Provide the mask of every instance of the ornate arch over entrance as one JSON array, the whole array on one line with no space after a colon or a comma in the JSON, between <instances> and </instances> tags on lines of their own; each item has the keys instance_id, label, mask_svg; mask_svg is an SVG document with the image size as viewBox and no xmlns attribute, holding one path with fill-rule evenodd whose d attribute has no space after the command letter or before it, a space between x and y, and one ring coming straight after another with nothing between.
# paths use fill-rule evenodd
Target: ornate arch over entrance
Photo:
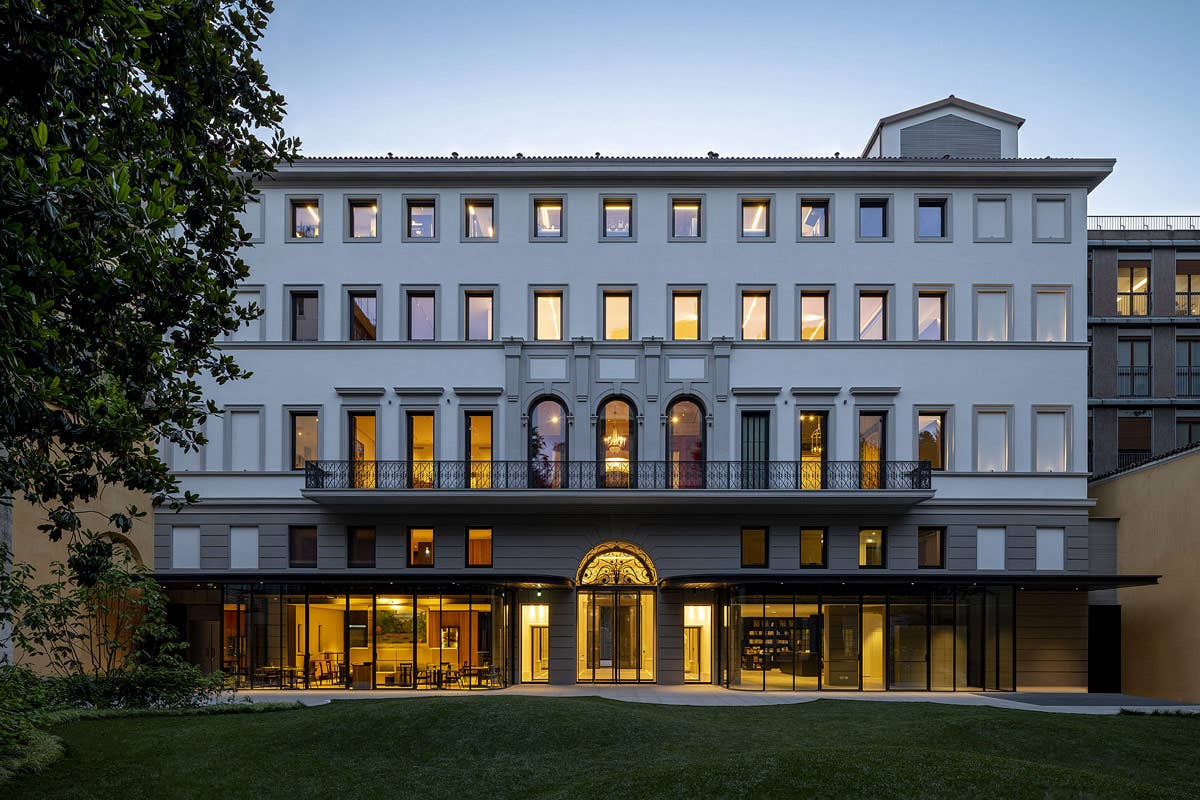
<instances>
[{"instance_id":1,"label":"ornate arch over entrance","mask_svg":"<svg viewBox=\"0 0 1200 800\"><path fill-rule=\"evenodd\" d=\"M581 561L577 576L577 584L595 586L655 586L658 581L653 562L644 550L628 542L610 541L592 548Z\"/></svg>"}]
</instances>

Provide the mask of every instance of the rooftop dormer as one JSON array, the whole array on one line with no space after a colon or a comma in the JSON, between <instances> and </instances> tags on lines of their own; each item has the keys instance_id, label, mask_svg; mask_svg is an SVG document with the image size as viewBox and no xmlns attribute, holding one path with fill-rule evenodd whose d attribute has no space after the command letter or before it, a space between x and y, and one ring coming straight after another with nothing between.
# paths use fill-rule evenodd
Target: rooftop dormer
<instances>
[{"instance_id":1,"label":"rooftop dormer","mask_svg":"<svg viewBox=\"0 0 1200 800\"><path fill-rule=\"evenodd\" d=\"M951 96L880 119L862 154L863 158L880 157L927 158L1018 158L1018 130L1025 121L1021 118Z\"/></svg>"}]
</instances>

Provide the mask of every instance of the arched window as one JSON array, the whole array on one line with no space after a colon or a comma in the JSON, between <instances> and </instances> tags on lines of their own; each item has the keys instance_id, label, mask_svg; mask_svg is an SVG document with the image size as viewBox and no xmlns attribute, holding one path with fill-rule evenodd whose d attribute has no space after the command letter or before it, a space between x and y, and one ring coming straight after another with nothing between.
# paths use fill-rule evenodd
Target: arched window
<instances>
[{"instance_id":1,"label":"arched window","mask_svg":"<svg viewBox=\"0 0 1200 800\"><path fill-rule=\"evenodd\" d=\"M602 488L633 488L636 484L636 413L633 404L624 398L612 398L602 404L597 423L597 445L599 484Z\"/></svg>"},{"instance_id":2,"label":"arched window","mask_svg":"<svg viewBox=\"0 0 1200 800\"><path fill-rule=\"evenodd\" d=\"M529 448L530 488L561 488L565 483L568 458L567 419L565 408L559 401L551 398L544 398L534 403L529 414Z\"/></svg>"},{"instance_id":3,"label":"arched window","mask_svg":"<svg viewBox=\"0 0 1200 800\"><path fill-rule=\"evenodd\" d=\"M681 398L672 403L668 410L667 443L667 454L670 488L702 488L706 483L704 413L698 402L689 398Z\"/></svg>"}]
</instances>

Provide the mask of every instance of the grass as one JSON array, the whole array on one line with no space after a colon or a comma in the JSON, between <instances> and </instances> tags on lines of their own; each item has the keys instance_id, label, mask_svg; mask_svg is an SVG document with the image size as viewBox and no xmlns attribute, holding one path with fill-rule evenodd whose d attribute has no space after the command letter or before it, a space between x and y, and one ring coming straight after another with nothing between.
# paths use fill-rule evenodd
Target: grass
<instances>
[{"instance_id":1,"label":"grass","mask_svg":"<svg viewBox=\"0 0 1200 800\"><path fill-rule=\"evenodd\" d=\"M624 703L596 698L540 698L495 696L335 702L331 705L272 713L78 720L53 729L66 746L65 758L45 773L5 784L8 798L321 798L605 798L698 797L759 798L828 797L1180 798L1197 796L1195 768L1200 761L1200 719L1168 716L1085 716L929 704L820 700L804 704L758 707L683 707Z\"/></svg>"}]
</instances>

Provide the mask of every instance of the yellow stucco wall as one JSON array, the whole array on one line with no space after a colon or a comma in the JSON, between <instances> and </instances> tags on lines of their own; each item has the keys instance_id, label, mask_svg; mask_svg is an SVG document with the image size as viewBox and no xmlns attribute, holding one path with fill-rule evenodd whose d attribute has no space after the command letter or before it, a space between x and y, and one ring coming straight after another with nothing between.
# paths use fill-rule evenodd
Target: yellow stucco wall
<instances>
[{"instance_id":1,"label":"yellow stucco wall","mask_svg":"<svg viewBox=\"0 0 1200 800\"><path fill-rule=\"evenodd\" d=\"M1118 598L1122 608L1122 689L1128 693L1189 702L1200 702L1200 524L1195 513L1200 504L1200 452L1192 452L1093 485L1089 493L1097 501L1092 516L1118 518L1118 569L1120 573L1161 575L1160 585L1120 589Z\"/></svg>"}]
</instances>

